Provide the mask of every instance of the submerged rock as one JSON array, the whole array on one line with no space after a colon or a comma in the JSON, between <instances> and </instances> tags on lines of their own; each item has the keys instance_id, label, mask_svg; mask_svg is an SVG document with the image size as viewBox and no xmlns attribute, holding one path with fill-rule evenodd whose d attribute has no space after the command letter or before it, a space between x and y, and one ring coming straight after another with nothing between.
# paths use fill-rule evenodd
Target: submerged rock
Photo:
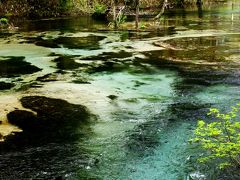
<instances>
[{"instance_id":1,"label":"submerged rock","mask_svg":"<svg viewBox=\"0 0 240 180\"><path fill-rule=\"evenodd\" d=\"M21 57L16 57L8 56L6 57L0 57L0 77L13 77L22 75L27 74L31 74L35 72L40 71L41 69L37 67L32 65L28 62L26 62L24 61L25 57L19 56Z\"/></svg>"},{"instance_id":2,"label":"submerged rock","mask_svg":"<svg viewBox=\"0 0 240 180\"><path fill-rule=\"evenodd\" d=\"M25 38L26 40L22 42L27 43L33 43L38 46L49 48L60 48L60 46L55 42L53 41L55 40L49 39L44 39L40 36L38 37L29 37Z\"/></svg>"},{"instance_id":3,"label":"submerged rock","mask_svg":"<svg viewBox=\"0 0 240 180\"><path fill-rule=\"evenodd\" d=\"M51 40L39 40L35 42L35 45L44 47L53 48L60 48L60 46L58 44Z\"/></svg>"},{"instance_id":4,"label":"submerged rock","mask_svg":"<svg viewBox=\"0 0 240 180\"><path fill-rule=\"evenodd\" d=\"M115 95L111 95L107 96L107 97L112 100L115 100L119 97Z\"/></svg>"},{"instance_id":5,"label":"submerged rock","mask_svg":"<svg viewBox=\"0 0 240 180\"><path fill-rule=\"evenodd\" d=\"M131 58L133 55L133 53L129 52L127 52L122 50L118 52L104 52L96 56L94 56L84 57L84 60L102 60L117 59Z\"/></svg>"},{"instance_id":6,"label":"submerged rock","mask_svg":"<svg viewBox=\"0 0 240 180\"><path fill-rule=\"evenodd\" d=\"M105 38L104 36L100 36L90 35L91 36L81 37L64 37L66 36L61 37L61 36L55 39L53 38L45 39L41 36L35 37L30 37L24 39L26 40L22 42L26 43L34 43L35 45L50 48L60 48L62 47L72 49L80 49L95 50L100 48L99 45L99 41L103 40Z\"/></svg>"},{"instance_id":7,"label":"submerged rock","mask_svg":"<svg viewBox=\"0 0 240 180\"><path fill-rule=\"evenodd\" d=\"M41 96L27 96L29 97L24 97L20 100L24 108L30 109L35 112L23 110L15 110L11 112L7 115L9 123L13 124L17 126L24 131L6 139L6 143L10 146L23 147L27 145L35 145L44 144L50 142L74 141L79 138L83 131L79 128L90 119L90 114L84 106L80 105L71 104L66 101L58 99L49 98Z\"/></svg>"},{"instance_id":8,"label":"submerged rock","mask_svg":"<svg viewBox=\"0 0 240 180\"><path fill-rule=\"evenodd\" d=\"M5 90L10 89L15 85L12 83L0 82L0 90Z\"/></svg>"},{"instance_id":9,"label":"submerged rock","mask_svg":"<svg viewBox=\"0 0 240 180\"><path fill-rule=\"evenodd\" d=\"M95 50L100 48L99 45L99 41L103 40L106 37L102 36L98 36L90 35L92 36L82 37L59 37L53 41L59 45L61 45L66 48L73 49L82 49Z\"/></svg>"},{"instance_id":10,"label":"submerged rock","mask_svg":"<svg viewBox=\"0 0 240 180\"><path fill-rule=\"evenodd\" d=\"M194 172L189 175L192 180L206 180L207 178L205 175L199 172Z\"/></svg>"},{"instance_id":11,"label":"submerged rock","mask_svg":"<svg viewBox=\"0 0 240 180\"><path fill-rule=\"evenodd\" d=\"M76 79L72 80L72 83L79 84L91 84L91 82L89 82L89 79L84 77L77 77Z\"/></svg>"},{"instance_id":12,"label":"submerged rock","mask_svg":"<svg viewBox=\"0 0 240 180\"><path fill-rule=\"evenodd\" d=\"M81 65L80 63L76 63L74 59L74 56L61 56L57 58L53 61L57 63L57 68L65 70L70 70L79 68Z\"/></svg>"},{"instance_id":13,"label":"submerged rock","mask_svg":"<svg viewBox=\"0 0 240 180\"><path fill-rule=\"evenodd\" d=\"M37 78L36 80L42 82L46 82L57 81L57 75L55 74L47 74L43 76Z\"/></svg>"}]
</instances>

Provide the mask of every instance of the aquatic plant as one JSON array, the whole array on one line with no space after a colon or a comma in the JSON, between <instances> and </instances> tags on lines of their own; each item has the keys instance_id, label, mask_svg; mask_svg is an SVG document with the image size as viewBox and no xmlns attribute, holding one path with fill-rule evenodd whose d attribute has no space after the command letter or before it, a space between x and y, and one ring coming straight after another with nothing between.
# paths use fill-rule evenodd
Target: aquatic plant
<instances>
[{"instance_id":1,"label":"aquatic plant","mask_svg":"<svg viewBox=\"0 0 240 180\"><path fill-rule=\"evenodd\" d=\"M145 29L146 27L146 26L142 21L140 24L140 29Z\"/></svg>"},{"instance_id":2,"label":"aquatic plant","mask_svg":"<svg viewBox=\"0 0 240 180\"><path fill-rule=\"evenodd\" d=\"M122 13L118 13L120 14L117 16L117 24L118 26L126 22L127 16Z\"/></svg>"},{"instance_id":3,"label":"aquatic plant","mask_svg":"<svg viewBox=\"0 0 240 180\"><path fill-rule=\"evenodd\" d=\"M120 9L120 10L116 16L115 21L113 18L113 21L109 23L108 27L109 26L114 26L116 28L120 27L120 26L126 22L127 18L127 17L124 13L124 8Z\"/></svg>"},{"instance_id":4,"label":"aquatic plant","mask_svg":"<svg viewBox=\"0 0 240 180\"><path fill-rule=\"evenodd\" d=\"M197 143L207 152L198 159L200 163L210 162L214 162L219 169L224 169L231 166L240 167L240 123L237 119L237 114L240 109L240 102L235 106L231 106L231 111L225 114L220 113L218 109L212 107L207 115L213 116L217 120L213 122L209 123L202 120L198 121L197 127L194 132L195 136L191 141Z\"/></svg>"}]
</instances>

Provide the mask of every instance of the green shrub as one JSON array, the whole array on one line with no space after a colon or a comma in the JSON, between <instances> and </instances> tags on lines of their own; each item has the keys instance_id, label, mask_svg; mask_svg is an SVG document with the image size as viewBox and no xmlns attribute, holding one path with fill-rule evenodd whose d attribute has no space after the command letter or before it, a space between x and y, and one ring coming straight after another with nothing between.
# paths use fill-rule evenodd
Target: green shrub
<instances>
[{"instance_id":1,"label":"green shrub","mask_svg":"<svg viewBox=\"0 0 240 180\"><path fill-rule=\"evenodd\" d=\"M192 141L199 144L201 148L207 151L203 156L198 159L202 163L208 162L212 162L214 161L218 168L223 169L227 167L232 166L240 167L240 123L237 119L237 114L240 109L240 103L235 106L231 107L231 111L225 114L221 114L218 109L214 108L210 109L208 115L211 115L217 120L211 123L207 123L203 120L199 120L197 127L194 132L195 137Z\"/></svg>"},{"instance_id":2,"label":"green shrub","mask_svg":"<svg viewBox=\"0 0 240 180\"><path fill-rule=\"evenodd\" d=\"M8 19L6 18L0 18L0 24L8 24Z\"/></svg>"},{"instance_id":3,"label":"green shrub","mask_svg":"<svg viewBox=\"0 0 240 180\"><path fill-rule=\"evenodd\" d=\"M116 20L117 22L117 26L119 26L124 23L126 22L127 18L126 14L125 16L124 13L119 13L119 15L118 15Z\"/></svg>"},{"instance_id":4,"label":"green shrub","mask_svg":"<svg viewBox=\"0 0 240 180\"><path fill-rule=\"evenodd\" d=\"M95 4L94 8L94 12L98 14L102 14L103 13L106 11L106 6L102 4L97 4L99 3Z\"/></svg>"}]
</instances>

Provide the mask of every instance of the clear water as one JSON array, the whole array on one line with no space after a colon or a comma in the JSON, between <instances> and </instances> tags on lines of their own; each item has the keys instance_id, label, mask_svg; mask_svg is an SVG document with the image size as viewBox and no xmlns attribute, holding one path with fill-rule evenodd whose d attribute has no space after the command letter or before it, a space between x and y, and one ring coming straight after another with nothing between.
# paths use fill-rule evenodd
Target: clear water
<instances>
[{"instance_id":1,"label":"clear water","mask_svg":"<svg viewBox=\"0 0 240 180\"><path fill-rule=\"evenodd\" d=\"M225 111L240 100L239 93L240 21L239 3L229 4L208 8L204 7L202 12L189 10L181 10L166 14L165 18L161 21L159 30L141 32L129 31L117 31L103 30L106 24L97 22L88 17L24 22L16 32L0 32L0 61L2 67L8 67L0 69L1 90L0 95L0 115L2 122L0 129L2 135L12 132L17 133L7 138L1 145L0 162L0 179L151 179L171 180L180 179L202 179L192 175L199 172L203 174L205 179L238 179L229 175L218 175L211 169L205 171L192 163L195 158L195 153L188 142L198 119L203 118L210 107L217 107ZM41 116L39 112L45 108L41 102L33 108L23 104L22 98L28 96L43 96L49 98L66 100L71 108L74 104L86 106L91 117L88 123L72 127L67 131L59 124L51 122L56 117L63 117L71 123L75 116L71 116L73 112L66 107L62 101L51 102L51 109ZM17 121L22 117L21 113L37 111L40 119L49 121L48 125L53 128L51 133L37 126L35 131L28 130L18 133L22 130L7 122L7 114L16 110L21 110ZM63 131L63 137L49 138L56 132ZM29 104L34 104L30 97ZM20 62L15 65L10 62ZM12 84L9 88L6 83Z\"/></svg>"}]
</instances>

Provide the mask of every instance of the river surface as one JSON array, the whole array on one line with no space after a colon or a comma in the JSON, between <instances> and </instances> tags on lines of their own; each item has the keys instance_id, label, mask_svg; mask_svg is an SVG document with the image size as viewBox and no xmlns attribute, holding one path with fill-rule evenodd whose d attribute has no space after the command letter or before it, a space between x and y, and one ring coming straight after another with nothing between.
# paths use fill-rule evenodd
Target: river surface
<instances>
[{"instance_id":1,"label":"river surface","mask_svg":"<svg viewBox=\"0 0 240 180\"><path fill-rule=\"evenodd\" d=\"M115 31L106 29L107 23L98 22L88 17L83 17L71 19L53 19L37 21L28 21L17 24L20 28L12 32L4 31L0 32L0 131L4 140L0 145L0 179L6 180L27 179L99 179L164 180L197 179L239 179L226 173L218 175L213 167L196 165L196 151L189 143L198 119L212 120L206 114L210 107L216 107L225 112L233 105L240 101L240 28L240 3L204 7L202 10L177 10L166 14L159 24L159 29L153 30L129 31L123 30ZM146 19L145 24L150 22Z\"/></svg>"}]
</instances>

